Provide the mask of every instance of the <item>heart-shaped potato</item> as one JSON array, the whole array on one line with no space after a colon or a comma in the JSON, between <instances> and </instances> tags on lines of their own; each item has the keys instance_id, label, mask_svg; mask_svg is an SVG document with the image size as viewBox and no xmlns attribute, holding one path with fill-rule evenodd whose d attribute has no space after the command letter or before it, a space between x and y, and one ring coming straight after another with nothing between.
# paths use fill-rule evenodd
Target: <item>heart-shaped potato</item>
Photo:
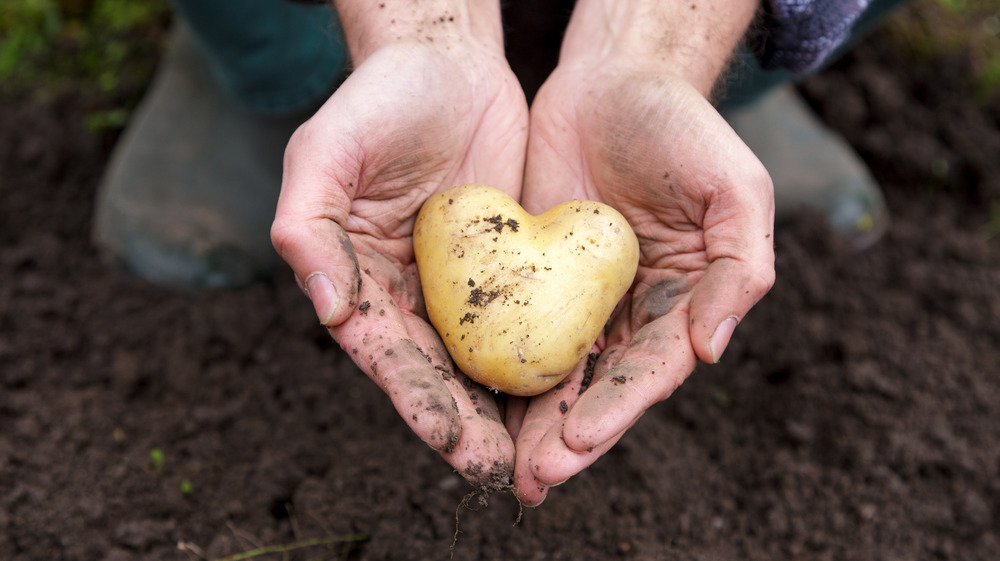
<instances>
[{"instance_id":1,"label":"heart-shaped potato","mask_svg":"<svg viewBox=\"0 0 1000 561\"><path fill-rule=\"evenodd\" d=\"M514 199L492 187L470 184L443 191L431 197L423 206L415 222L413 243L428 316L458 367L471 378L484 385L514 395L537 395L556 385L587 355L621 297L628 291L636 272L639 254L638 241L626 219L612 207L592 201L572 201L560 205L536 217L526 213Z\"/></svg>"}]
</instances>

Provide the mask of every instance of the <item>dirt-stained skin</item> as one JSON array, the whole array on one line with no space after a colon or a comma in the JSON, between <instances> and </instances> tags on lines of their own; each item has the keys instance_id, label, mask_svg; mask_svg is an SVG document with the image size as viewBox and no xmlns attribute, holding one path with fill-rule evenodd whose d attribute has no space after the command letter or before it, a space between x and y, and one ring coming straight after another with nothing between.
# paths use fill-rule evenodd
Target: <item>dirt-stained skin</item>
<instances>
[{"instance_id":1,"label":"dirt-stained skin","mask_svg":"<svg viewBox=\"0 0 1000 561\"><path fill-rule=\"evenodd\" d=\"M644 292L633 307L634 320L641 325L645 325L667 314L675 307L679 300L690 289L685 278L666 279L657 283Z\"/></svg>"},{"instance_id":2,"label":"dirt-stained skin","mask_svg":"<svg viewBox=\"0 0 1000 561\"><path fill-rule=\"evenodd\" d=\"M348 256L352 262L354 267L353 275L356 280L352 285L348 298L349 306L353 307L357 304L357 299L361 291L361 284L362 280L359 262L353 245L346 231L338 228L338 238L337 242L344 254Z\"/></svg>"}]
</instances>

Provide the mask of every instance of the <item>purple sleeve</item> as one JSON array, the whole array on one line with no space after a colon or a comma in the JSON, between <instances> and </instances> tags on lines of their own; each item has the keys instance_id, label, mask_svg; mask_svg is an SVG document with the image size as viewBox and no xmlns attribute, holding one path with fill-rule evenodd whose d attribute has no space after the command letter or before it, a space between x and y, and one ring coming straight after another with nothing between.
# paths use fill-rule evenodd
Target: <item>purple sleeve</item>
<instances>
[{"instance_id":1,"label":"purple sleeve","mask_svg":"<svg viewBox=\"0 0 1000 561\"><path fill-rule=\"evenodd\" d=\"M849 36L852 26L863 11L868 7L870 0L763 0L764 28L762 36L763 48L757 52L764 69L786 68L794 73L804 73L815 69Z\"/></svg>"}]
</instances>

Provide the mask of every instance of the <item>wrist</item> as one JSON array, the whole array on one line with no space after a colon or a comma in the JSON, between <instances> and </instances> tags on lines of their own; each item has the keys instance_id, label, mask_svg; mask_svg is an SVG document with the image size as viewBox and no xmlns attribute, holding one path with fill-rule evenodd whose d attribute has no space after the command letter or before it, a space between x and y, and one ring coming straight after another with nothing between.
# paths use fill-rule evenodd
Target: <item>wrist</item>
<instances>
[{"instance_id":1,"label":"wrist","mask_svg":"<svg viewBox=\"0 0 1000 561\"><path fill-rule=\"evenodd\" d=\"M579 0L567 29L560 56L560 66L581 65L589 69L604 65L644 72L669 74L687 81L707 97L727 65L734 50L740 43L760 4L759 0Z\"/></svg>"},{"instance_id":2,"label":"wrist","mask_svg":"<svg viewBox=\"0 0 1000 561\"><path fill-rule=\"evenodd\" d=\"M404 43L417 43L442 50L483 48L503 56L503 36L499 0L428 0L418 3L395 0L333 0L344 30L353 65L356 66L378 49L391 44Z\"/></svg>"}]
</instances>

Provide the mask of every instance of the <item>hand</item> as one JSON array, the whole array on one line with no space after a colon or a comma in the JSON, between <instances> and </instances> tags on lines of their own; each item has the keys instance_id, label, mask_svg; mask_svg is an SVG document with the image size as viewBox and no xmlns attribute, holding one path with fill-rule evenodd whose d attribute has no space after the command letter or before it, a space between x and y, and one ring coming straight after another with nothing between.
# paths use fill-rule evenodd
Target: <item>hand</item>
<instances>
[{"instance_id":1,"label":"hand","mask_svg":"<svg viewBox=\"0 0 1000 561\"><path fill-rule=\"evenodd\" d=\"M737 323L773 284L773 193L767 172L697 88L669 73L631 66L626 60L600 65L561 65L540 90L531 111L531 128L522 203L529 212L538 213L569 199L594 199L612 205L628 219L639 239L641 256L635 282L595 346L590 386L580 394L587 365L582 363L562 385L530 400L520 414L508 410L508 428L516 439L515 490L522 503L535 506L545 498L548 489L583 470L611 448L651 405L668 397L694 369L698 360L717 363Z\"/></svg>"},{"instance_id":2,"label":"hand","mask_svg":"<svg viewBox=\"0 0 1000 561\"><path fill-rule=\"evenodd\" d=\"M294 271L298 282L312 301L320 321L359 367L387 393L398 412L422 440L435 449L474 485L493 488L510 484L514 446L500 419L498 408L490 393L455 370L441 341L427 322L411 239L415 216L425 200L437 190L475 181L493 184L515 197L519 196L527 134L527 109L524 97L505 60L492 48L467 39L460 49L448 48L449 42L421 40L392 43L366 53L363 61L316 115L298 129L287 146L283 184L271 236L277 250Z\"/></svg>"}]
</instances>

